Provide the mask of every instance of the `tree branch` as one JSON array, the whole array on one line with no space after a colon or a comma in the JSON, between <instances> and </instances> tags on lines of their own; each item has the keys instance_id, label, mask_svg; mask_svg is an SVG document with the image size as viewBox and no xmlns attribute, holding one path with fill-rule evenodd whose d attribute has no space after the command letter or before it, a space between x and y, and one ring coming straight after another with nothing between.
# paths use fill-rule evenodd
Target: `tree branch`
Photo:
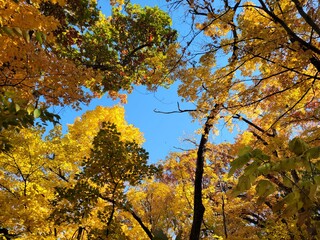
<instances>
[{"instance_id":1,"label":"tree branch","mask_svg":"<svg viewBox=\"0 0 320 240\"><path fill-rule=\"evenodd\" d=\"M263 10L272 18L274 22L279 23L285 30L292 39L293 43L295 41L299 42L302 46L313 51L315 53L320 54L320 49L319 49L310 43L305 42L305 41L295 34L284 21L277 16L274 12L269 10L263 1L264 0L258 0L261 5Z\"/></svg>"},{"instance_id":2,"label":"tree branch","mask_svg":"<svg viewBox=\"0 0 320 240\"><path fill-rule=\"evenodd\" d=\"M195 112L200 110L192 109L181 109L179 104L177 101L177 106L178 110L174 111L160 111L156 109L152 110L156 113L167 114L181 113L190 112Z\"/></svg>"},{"instance_id":3,"label":"tree branch","mask_svg":"<svg viewBox=\"0 0 320 240\"><path fill-rule=\"evenodd\" d=\"M270 137L274 137L275 135L272 133L273 134L269 133L252 122L243 117L238 114L235 115L231 117L234 117L232 118L238 119L243 121L249 125L253 127L263 133Z\"/></svg>"},{"instance_id":4,"label":"tree branch","mask_svg":"<svg viewBox=\"0 0 320 240\"><path fill-rule=\"evenodd\" d=\"M295 108L297 104L299 104L308 93L311 90L312 86L310 86L307 90L300 98L296 103L287 110L276 119L269 128L270 129L283 117L289 112Z\"/></svg>"},{"instance_id":5,"label":"tree branch","mask_svg":"<svg viewBox=\"0 0 320 240\"><path fill-rule=\"evenodd\" d=\"M126 207L126 209L133 217L139 224L147 235L148 235L149 239L152 240L153 238L153 236L151 232L143 222L141 218L132 210L130 208Z\"/></svg>"},{"instance_id":6,"label":"tree branch","mask_svg":"<svg viewBox=\"0 0 320 240\"><path fill-rule=\"evenodd\" d=\"M316 23L314 21L303 9L299 1L297 0L292 0L294 3L297 9L300 14L305 20L312 28L315 32L316 31L319 36L320 36L320 29Z\"/></svg>"},{"instance_id":7,"label":"tree branch","mask_svg":"<svg viewBox=\"0 0 320 240\"><path fill-rule=\"evenodd\" d=\"M141 218L134 212L128 204L124 205L115 201L116 200L103 196L101 195L103 194L99 194L99 197L104 200L109 202L120 207L122 209L130 213L133 217L136 220L147 235L149 238L151 240L153 239L153 236L151 232L148 228L143 222Z\"/></svg>"}]
</instances>

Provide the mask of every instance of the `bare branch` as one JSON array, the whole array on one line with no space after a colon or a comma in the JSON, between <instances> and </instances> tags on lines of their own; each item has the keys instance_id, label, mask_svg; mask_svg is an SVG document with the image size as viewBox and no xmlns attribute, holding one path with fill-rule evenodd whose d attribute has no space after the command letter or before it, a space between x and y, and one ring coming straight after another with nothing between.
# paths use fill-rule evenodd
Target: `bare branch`
<instances>
[{"instance_id":1,"label":"bare branch","mask_svg":"<svg viewBox=\"0 0 320 240\"><path fill-rule=\"evenodd\" d=\"M243 117L238 114L234 115L233 118L237 119L242 120L251 126L263 133L267 135L268 136L273 137L276 136L272 133L273 134L269 133L252 122L247 119Z\"/></svg>"},{"instance_id":2,"label":"bare branch","mask_svg":"<svg viewBox=\"0 0 320 240\"><path fill-rule=\"evenodd\" d=\"M191 112L195 112L200 110L192 109L181 109L179 104L177 101L177 106L178 110L174 111L160 111L156 109L154 109L154 111L155 113L168 114L180 113Z\"/></svg>"}]
</instances>

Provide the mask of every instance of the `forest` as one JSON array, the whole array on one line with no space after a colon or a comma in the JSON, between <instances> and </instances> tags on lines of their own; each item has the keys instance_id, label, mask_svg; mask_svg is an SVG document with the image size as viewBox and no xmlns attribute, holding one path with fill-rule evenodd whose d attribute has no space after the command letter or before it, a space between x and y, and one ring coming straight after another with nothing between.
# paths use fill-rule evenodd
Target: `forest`
<instances>
[{"instance_id":1,"label":"forest","mask_svg":"<svg viewBox=\"0 0 320 240\"><path fill-rule=\"evenodd\" d=\"M162 0L167 9L151 6L141 6L130 0L110 0L111 16L102 13L97 0L0 0L0 239L56 240L71 239L167 240L232 239L299 240L320 239L320 1L311 0ZM61 117L51 108L69 106L76 110L95 99L104 96L126 103L127 97L136 86L146 86L150 92L162 87L170 89L171 84L178 84L178 94L184 103L191 103L194 108L185 108L181 105L166 114L187 113L202 127L196 132L198 141L190 140L192 147L169 153L165 160L150 164L147 150L143 148L144 136L139 129L126 121L124 107L120 103L111 107L100 106L81 115L64 132L60 123ZM220 124L237 134L234 141L217 143L210 136L219 134ZM172 16L176 10L185 13L180 23L188 24L187 37L172 27Z\"/></svg>"}]
</instances>

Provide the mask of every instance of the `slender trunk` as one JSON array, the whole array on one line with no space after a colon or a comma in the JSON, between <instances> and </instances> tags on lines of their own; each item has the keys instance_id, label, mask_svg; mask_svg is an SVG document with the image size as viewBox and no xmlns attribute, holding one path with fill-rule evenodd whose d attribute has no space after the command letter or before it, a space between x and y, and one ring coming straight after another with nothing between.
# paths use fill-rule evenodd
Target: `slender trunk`
<instances>
[{"instance_id":1,"label":"slender trunk","mask_svg":"<svg viewBox=\"0 0 320 240\"><path fill-rule=\"evenodd\" d=\"M224 196L224 192L223 192L221 197L222 201L222 212L223 220L224 232L226 240L228 238L227 227L226 217L225 210L225 203Z\"/></svg>"},{"instance_id":2,"label":"slender trunk","mask_svg":"<svg viewBox=\"0 0 320 240\"><path fill-rule=\"evenodd\" d=\"M118 206L119 208L124 210L130 213L133 217L139 224L141 228L142 228L149 238L151 240L153 239L153 237L152 233L148 228L143 222L141 218L135 213L129 205L130 204L122 204L118 203L114 200L110 198L106 197L105 197L100 194L99 196L100 198L113 204L115 205L113 206Z\"/></svg>"},{"instance_id":3,"label":"slender trunk","mask_svg":"<svg viewBox=\"0 0 320 240\"><path fill-rule=\"evenodd\" d=\"M77 240L81 240L82 238L84 228L83 227L79 227L77 236Z\"/></svg>"},{"instance_id":4,"label":"slender trunk","mask_svg":"<svg viewBox=\"0 0 320 240\"><path fill-rule=\"evenodd\" d=\"M150 240L154 239L153 238L152 232L148 229L148 228L143 222L141 218L132 210L128 208L125 209L133 216L133 217L139 224L144 231L148 236Z\"/></svg>"},{"instance_id":5,"label":"slender trunk","mask_svg":"<svg viewBox=\"0 0 320 240\"><path fill-rule=\"evenodd\" d=\"M207 141L208 143L208 137L211 129L213 125L213 121L219 109L219 105L217 103L216 105L207 118L206 122L204 126L204 131L201 138L197 153L196 168L194 187L194 200L193 221L189 240L198 240L200 236L201 226L203 220L203 216L205 211L205 208L202 202L202 182L205 157L204 157Z\"/></svg>"}]
</instances>

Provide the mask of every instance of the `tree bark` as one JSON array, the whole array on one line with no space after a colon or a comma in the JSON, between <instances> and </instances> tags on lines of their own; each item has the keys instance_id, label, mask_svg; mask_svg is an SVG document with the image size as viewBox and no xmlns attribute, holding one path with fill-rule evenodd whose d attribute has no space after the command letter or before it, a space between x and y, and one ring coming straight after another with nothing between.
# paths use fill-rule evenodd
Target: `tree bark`
<instances>
[{"instance_id":1,"label":"tree bark","mask_svg":"<svg viewBox=\"0 0 320 240\"><path fill-rule=\"evenodd\" d=\"M191 231L189 240L198 240L200 237L201 225L203 220L203 216L205 211L205 208L202 202L202 182L205 157L204 157L207 141L208 143L208 137L213 125L213 121L219 110L219 104L216 104L213 110L211 110L210 114L207 118L206 122L204 126L203 131L197 153L196 168L194 187L194 200L193 219Z\"/></svg>"}]
</instances>

